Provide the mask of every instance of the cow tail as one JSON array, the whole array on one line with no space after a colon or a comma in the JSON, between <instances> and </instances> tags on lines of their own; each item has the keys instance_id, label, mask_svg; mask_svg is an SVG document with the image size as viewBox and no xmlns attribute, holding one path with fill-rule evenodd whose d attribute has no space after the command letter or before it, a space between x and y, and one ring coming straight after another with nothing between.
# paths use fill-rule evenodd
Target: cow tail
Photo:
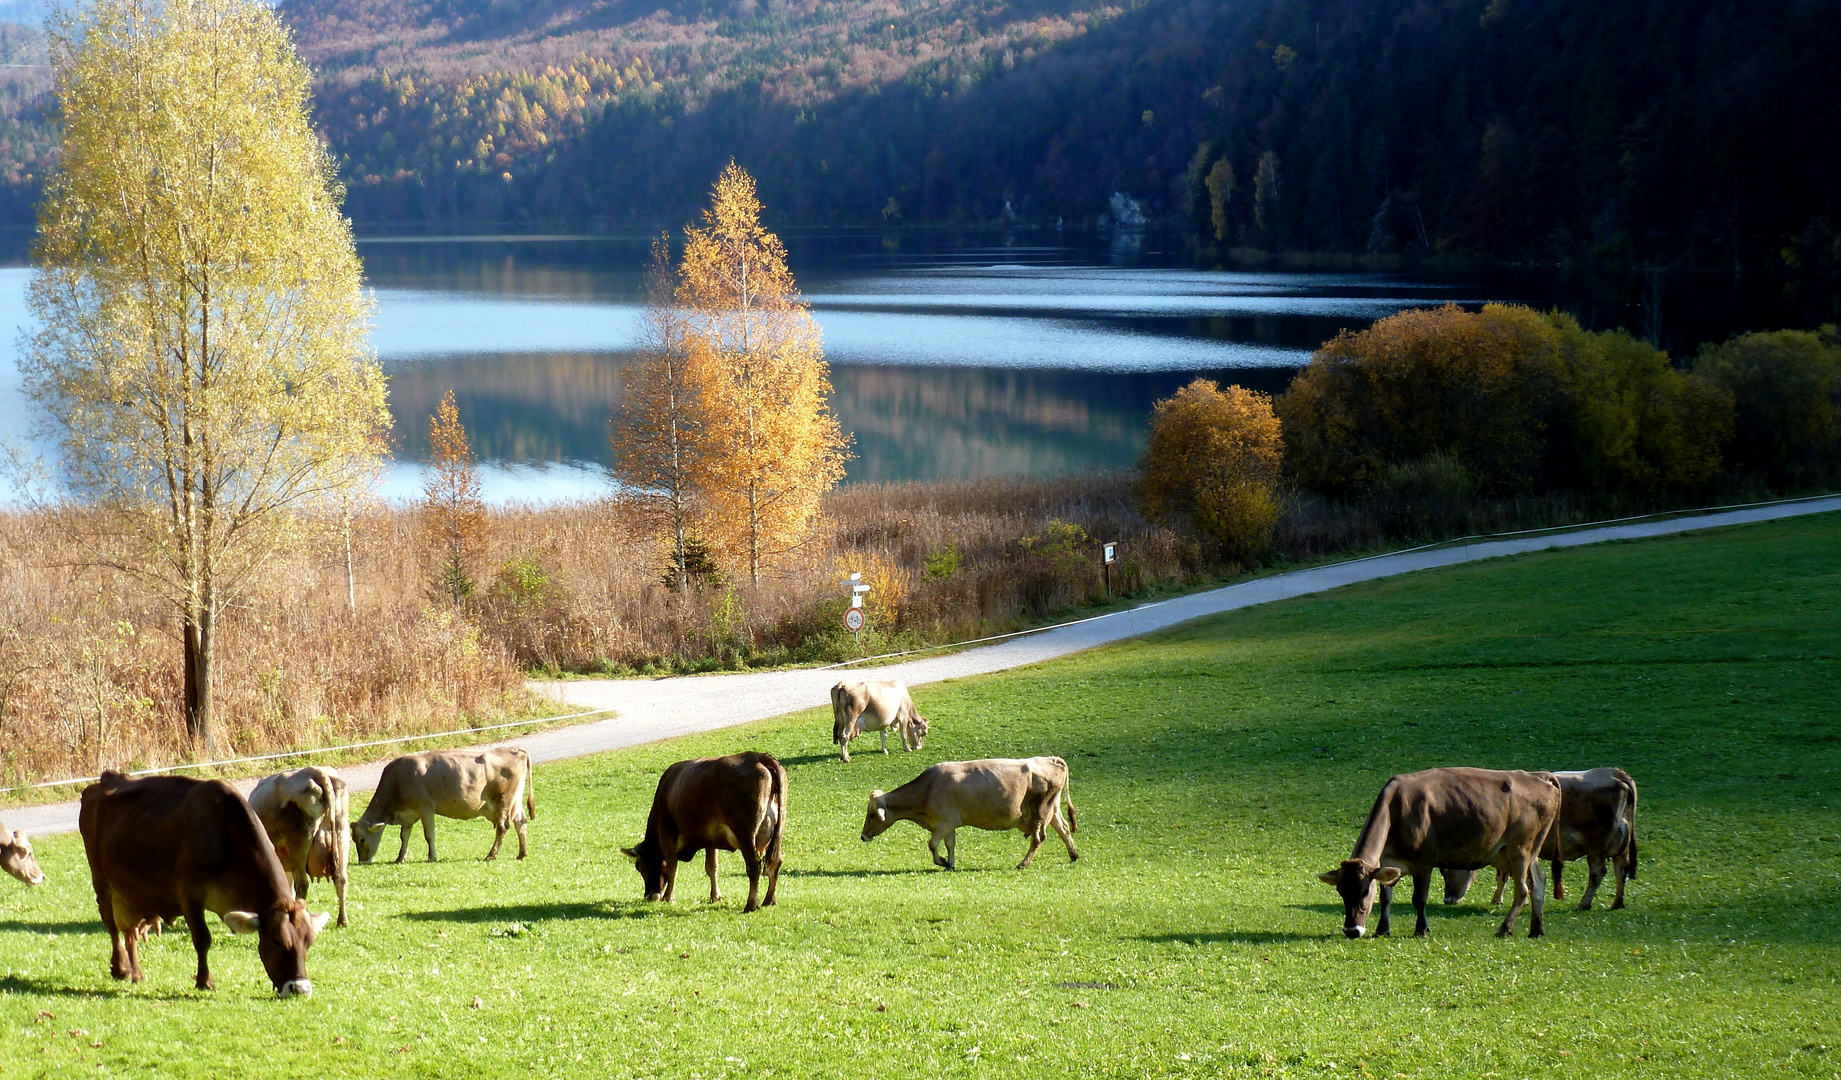
<instances>
[{"instance_id":1,"label":"cow tail","mask_svg":"<svg viewBox=\"0 0 1841 1080\"><path fill-rule=\"evenodd\" d=\"M1074 803L1071 796L1071 773L1067 770L1065 761L1062 762L1064 774L1067 778L1062 789L1061 796L1066 802L1070 832L1077 833L1078 829L1077 815Z\"/></svg>"},{"instance_id":2,"label":"cow tail","mask_svg":"<svg viewBox=\"0 0 1841 1080\"><path fill-rule=\"evenodd\" d=\"M787 772L778 760L770 757L770 765L769 770L771 778L770 797L777 811L766 855L770 865L782 860L782 844L786 821L786 800Z\"/></svg>"},{"instance_id":3,"label":"cow tail","mask_svg":"<svg viewBox=\"0 0 1841 1080\"><path fill-rule=\"evenodd\" d=\"M534 820L535 816L534 783L534 770L527 752L520 750L520 755L524 758L525 768L524 791L524 801L527 821Z\"/></svg>"},{"instance_id":4,"label":"cow tail","mask_svg":"<svg viewBox=\"0 0 1841 1080\"><path fill-rule=\"evenodd\" d=\"M1635 824L1638 796L1635 781L1620 768L1615 775L1620 785L1624 788L1629 798L1629 815L1628 819L1629 835L1627 848L1628 862L1627 876L1631 880L1636 880L1638 871L1638 848Z\"/></svg>"},{"instance_id":5,"label":"cow tail","mask_svg":"<svg viewBox=\"0 0 1841 1080\"><path fill-rule=\"evenodd\" d=\"M843 744L848 722L845 717L847 709L843 684L839 683L833 686L831 690L831 700L833 705L834 721L834 745Z\"/></svg>"}]
</instances>

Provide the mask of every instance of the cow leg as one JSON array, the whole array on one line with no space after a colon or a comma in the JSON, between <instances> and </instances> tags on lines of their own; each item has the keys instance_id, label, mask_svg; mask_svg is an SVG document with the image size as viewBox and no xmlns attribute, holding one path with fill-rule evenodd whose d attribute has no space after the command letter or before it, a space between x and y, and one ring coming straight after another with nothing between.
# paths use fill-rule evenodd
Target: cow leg
<instances>
[{"instance_id":1,"label":"cow leg","mask_svg":"<svg viewBox=\"0 0 1841 1080\"><path fill-rule=\"evenodd\" d=\"M197 956L198 963L195 982L196 988L202 990L214 990L216 985L208 970L208 953L211 943L211 935L204 917L204 910L201 903L194 902L185 907L184 913Z\"/></svg>"},{"instance_id":2,"label":"cow leg","mask_svg":"<svg viewBox=\"0 0 1841 1080\"><path fill-rule=\"evenodd\" d=\"M849 749L850 740L855 737L854 722L850 729L845 732L839 743L840 757L842 762L846 763L850 762Z\"/></svg>"},{"instance_id":3,"label":"cow leg","mask_svg":"<svg viewBox=\"0 0 1841 1080\"><path fill-rule=\"evenodd\" d=\"M1532 900L1532 908L1529 937L1534 938L1544 936L1544 904L1546 884L1544 880L1540 861L1535 858L1530 867L1531 878L1530 889Z\"/></svg>"},{"instance_id":4,"label":"cow leg","mask_svg":"<svg viewBox=\"0 0 1841 1080\"><path fill-rule=\"evenodd\" d=\"M936 865L949 870L956 870L956 829L949 827L937 830L930 836L929 847ZM947 855L942 859L939 853L939 846L943 841Z\"/></svg>"},{"instance_id":5,"label":"cow leg","mask_svg":"<svg viewBox=\"0 0 1841 1080\"><path fill-rule=\"evenodd\" d=\"M1616 891L1611 910L1619 910L1625 908L1624 892L1625 882L1628 875L1629 863L1628 850L1613 857Z\"/></svg>"},{"instance_id":6,"label":"cow leg","mask_svg":"<svg viewBox=\"0 0 1841 1080\"><path fill-rule=\"evenodd\" d=\"M1554 899L1565 899L1563 880L1564 860L1556 858L1552 860L1553 893ZM1588 898L1581 908L1589 909L1590 886L1588 886ZM1603 873L1599 873L1596 877L1601 877Z\"/></svg>"},{"instance_id":7,"label":"cow leg","mask_svg":"<svg viewBox=\"0 0 1841 1080\"><path fill-rule=\"evenodd\" d=\"M502 811L494 816L495 839L485 857L485 861L494 861L497 857L505 836L509 828L509 823L505 814Z\"/></svg>"},{"instance_id":8,"label":"cow leg","mask_svg":"<svg viewBox=\"0 0 1841 1080\"><path fill-rule=\"evenodd\" d=\"M304 901L308 897L309 879L304 870L290 872L296 897Z\"/></svg>"},{"instance_id":9,"label":"cow leg","mask_svg":"<svg viewBox=\"0 0 1841 1080\"><path fill-rule=\"evenodd\" d=\"M1393 891L1392 886L1377 885L1379 898L1376 906L1380 909L1375 936L1390 936L1390 919L1392 895Z\"/></svg>"},{"instance_id":10,"label":"cow leg","mask_svg":"<svg viewBox=\"0 0 1841 1080\"><path fill-rule=\"evenodd\" d=\"M341 872L333 879L338 903L338 912L337 925L342 928L349 926L346 911L346 900L348 885L348 874Z\"/></svg>"},{"instance_id":11,"label":"cow leg","mask_svg":"<svg viewBox=\"0 0 1841 1080\"><path fill-rule=\"evenodd\" d=\"M398 864L402 864L405 860L413 823L401 825L399 853L394 861Z\"/></svg>"},{"instance_id":12,"label":"cow leg","mask_svg":"<svg viewBox=\"0 0 1841 1080\"><path fill-rule=\"evenodd\" d=\"M1504 871L1499 866L1496 870L1496 885L1491 901L1492 906L1498 905L1502 902L1504 891L1508 878Z\"/></svg>"},{"instance_id":13,"label":"cow leg","mask_svg":"<svg viewBox=\"0 0 1841 1080\"><path fill-rule=\"evenodd\" d=\"M146 924L142 923L124 936L123 945L127 962L127 977L131 982L138 983L144 980L144 976L138 957L138 948L146 933Z\"/></svg>"},{"instance_id":14,"label":"cow leg","mask_svg":"<svg viewBox=\"0 0 1841 1080\"><path fill-rule=\"evenodd\" d=\"M1019 870L1028 868L1032 862L1045 837L1045 828L1038 822L1033 828L1026 827L1022 830L1029 837L1029 846L1024 858L1017 866Z\"/></svg>"},{"instance_id":15,"label":"cow leg","mask_svg":"<svg viewBox=\"0 0 1841 1080\"><path fill-rule=\"evenodd\" d=\"M1080 857L1072 836L1071 830L1064 818L1058 811L1059 796L1050 819L1050 823L1060 836L1067 848L1070 862L1077 861Z\"/></svg>"},{"instance_id":16,"label":"cow leg","mask_svg":"<svg viewBox=\"0 0 1841 1080\"><path fill-rule=\"evenodd\" d=\"M116 921L111 889L98 883L96 890L99 914L111 940L111 976L118 980L129 979L131 972L127 954L123 945L123 931Z\"/></svg>"},{"instance_id":17,"label":"cow leg","mask_svg":"<svg viewBox=\"0 0 1841 1080\"><path fill-rule=\"evenodd\" d=\"M717 903L722 899L718 883L718 862L717 849L713 846L705 849L705 867L710 885L710 903Z\"/></svg>"},{"instance_id":18,"label":"cow leg","mask_svg":"<svg viewBox=\"0 0 1841 1080\"><path fill-rule=\"evenodd\" d=\"M880 731L881 750L885 757L888 753L888 746L887 741L888 729L885 725Z\"/></svg>"},{"instance_id":19,"label":"cow leg","mask_svg":"<svg viewBox=\"0 0 1841 1080\"><path fill-rule=\"evenodd\" d=\"M432 808L422 810L420 818L427 847L428 859L430 863L437 861L435 838L435 823L436 815Z\"/></svg>"},{"instance_id":20,"label":"cow leg","mask_svg":"<svg viewBox=\"0 0 1841 1080\"><path fill-rule=\"evenodd\" d=\"M1606 858L1602 855L1592 855L1587 858L1589 876L1588 886L1581 899L1580 910L1591 910L1594 898L1606 874L1608 867ZM1556 876L1556 899L1559 896Z\"/></svg>"},{"instance_id":21,"label":"cow leg","mask_svg":"<svg viewBox=\"0 0 1841 1080\"><path fill-rule=\"evenodd\" d=\"M1500 937L1512 935L1515 924L1524 906L1528 903L1532 887L1534 913L1531 918L1531 936L1539 936L1543 931L1541 926L1545 887L1544 875L1541 871L1539 857L1535 857L1518 860L1520 865L1510 864L1514 889L1513 899L1509 912L1495 934Z\"/></svg>"},{"instance_id":22,"label":"cow leg","mask_svg":"<svg viewBox=\"0 0 1841 1080\"><path fill-rule=\"evenodd\" d=\"M519 847L517 859L524 860L528 854L528 821L520 814L514 818L512 823L517 835Z\"/></svg>"},{"instance_id":23,"label":"cow leg","mask_svg":"<svg viewBox=\"0 0 1841 1080\"><path fill-rule=\"evenodd\" d=\"M763 901L763 906L772 906L776 904L777 879L783 860L780 844L771 842L764 855L764 864L768 877L767 891Z\"/></svg>"},{"instance_id":24,"label":"cow leg","mask_svg":"<svg viewBox=\"0 0 1841 1080\"><path fill-rule=\"evenodd\" d=\"M1427 915L1427 907L1430 893L1431 875L1427 873L1418 873L1413 876L1413 903L1416 914L1415 937L1427 937L1429 930Z\"/></svg>"},{"instance_id":25,"label":"cow leg","mask_svg":"<svg viewBox=\"0 0 1841 1080\"><path fill-rule=\"evenodd\" d=\"M743 843L740 853L744 861L749 880L749 896L743 913L750 913L758 910L761 906L759 888L763 861L759 852L749 843Z\"/></svg>"}]
</instances>

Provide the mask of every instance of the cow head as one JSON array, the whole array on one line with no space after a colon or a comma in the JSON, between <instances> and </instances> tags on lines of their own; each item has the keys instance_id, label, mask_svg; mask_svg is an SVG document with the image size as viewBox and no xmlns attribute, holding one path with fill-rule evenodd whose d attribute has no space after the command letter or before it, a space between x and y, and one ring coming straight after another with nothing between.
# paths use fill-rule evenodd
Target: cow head
<instances>
[{"instance_id":1,"label":"cow head","mask_svg":"<svg viewBox=\"0 0 1841 1080\"><path fill-rule=\"evenodd\" d=\"M381 844L382 835L387 825L383 822L371 823L361 820L350 823L353 848L361 864L367 864L371 862Z\"/></svg>"},{"instance_id":2,"label":"cow head","mask_svg":"<svg viewBox=\"0 0 1841 1080\"><path fill-rule=\"evenodd\" d=\"M1445 868L1441 871L1445 885L1443 901L1448 905L1453 905L1462 901L1471 887L1477 875L1477 871L1473 870Z\"/></svg>"},{"instance_id":3,"label":"cow head","mask_svg":"<svg viewBox=\"0 0 1841 1080\"><path fill-rule=\"evenodd\" d=\"M24 883L33 886L41 884L44 880L44 875L38 865L30 841L23 832L15 831L9 834L0 833L0 867Z\"/></svg>"},{"instance_id":4,"label":"cow head","mask_svg":"<svg viewBox=\"0 0 1841 1080\"><path fill-rule=\"evenodd\" d=\"M924 739L929 730L929 723L926 718L914 711L904 731L904 741L908 748L912 750L922 749L924 745Z\"/></svg>"},{"instance_id":5,"label":"cow head","mask_svg":"<svg viewBox=\"0 0 1841 1080\"><path fill-rule=\"evenodd\" d=\"M638 845L621 849L622 853L632 860L642 877L645 899L649 901L659 901L665 889L664 875L665 865L662 849L656 840L649 836Z\"/></svg>"},{"instance_id":6,"label":"cow head","mask_svg":"<svg viewBox=\"0 0 1841 1080\"><path fill-rule=\"evenodd\" d=\"M1392 867L1372 868L1359 860L1351 859L1343 862L1337 870L1320 874L1319 879L1337 889L1343 900L1345 908L1344 935L1350 939L1360 938L1367 933L1367 922L1376 897L1376 886L1390 887L1398 881L1402 873L1400 869Z\"/></svg>"},{"instance_id":7,"label":"cow head","mask_svg":"<svg viewBox=\"0 0 1841 1080\"><path fill-rule=\"evenodd\" d=\"M861 838L865 842L871 841L885 831L891 823L884 801L885 793L878 789L871 792Z\"/></svg>"},{"instance_id":8,"label":"cow head","mask_svg":"<svg viewBox=\"0 0 1841 1080\"><path fill-rule=\"evenodd\" d=\"M260 914L231 910L223 915L223 921L233 934L254 933L258 934L258 953L278 997L311 996L313 987L305 972L305 958L318 933L330 918L330 913L314 914L308 911L304 902L290 897Z\"/></svg>"}]
</instances>

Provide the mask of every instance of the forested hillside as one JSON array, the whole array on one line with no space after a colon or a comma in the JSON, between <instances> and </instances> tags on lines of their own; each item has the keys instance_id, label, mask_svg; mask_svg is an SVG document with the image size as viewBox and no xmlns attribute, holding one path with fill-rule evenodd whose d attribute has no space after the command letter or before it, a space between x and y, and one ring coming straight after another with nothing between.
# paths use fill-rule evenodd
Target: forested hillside
<instances>
[{"instance_id":1,"label":"forested hillside","mask_svg":"<svg viewBox=\"0 0 1841 1080\"><path fill-rule=\"evenodd\" d=\"M1122 6L1094 0L579 0L283 0L305 55L322 70L318 120L346 166L351 211L360 222L605 227L671 225L688 219L729 156L757 175L777 225L973 222L1091 225L1142 216L1190 235L1205 258L1238 247L1324 251L1455 251L1502 259L1590 257L1631 264L1830 270L1841 255L1841 24L1816 0L1162 0Z\"/></svg>"}]
</instances>

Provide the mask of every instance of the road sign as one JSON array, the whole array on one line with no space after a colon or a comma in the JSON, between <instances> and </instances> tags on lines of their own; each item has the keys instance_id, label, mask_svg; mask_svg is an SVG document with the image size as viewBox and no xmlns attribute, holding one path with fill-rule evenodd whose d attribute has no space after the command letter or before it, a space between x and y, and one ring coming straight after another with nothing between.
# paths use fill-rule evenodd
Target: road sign
<instances>
[{"instance_id":1,"label":"road sign","mask_svg":"<svg viewBox=\"0 0 1841 1080\"><path fill-rule=\"evenodd\" d=\"M1108 565L1115 563L1117 560L1117 550L1118 544L1116 541L1103 544L1103 562Z\"/></svg>"},{"instance_id":2,"label":"road sign","mask_svg":"<svg viewBox=\"0 0 1841 1080\"><path fill-rule=\"evenodd\" d=\"M851 607L845 615L845 626L853 633L857 633L863 628L865 621L863 610L859 607Z\"/></svg>"}]
</instances>

